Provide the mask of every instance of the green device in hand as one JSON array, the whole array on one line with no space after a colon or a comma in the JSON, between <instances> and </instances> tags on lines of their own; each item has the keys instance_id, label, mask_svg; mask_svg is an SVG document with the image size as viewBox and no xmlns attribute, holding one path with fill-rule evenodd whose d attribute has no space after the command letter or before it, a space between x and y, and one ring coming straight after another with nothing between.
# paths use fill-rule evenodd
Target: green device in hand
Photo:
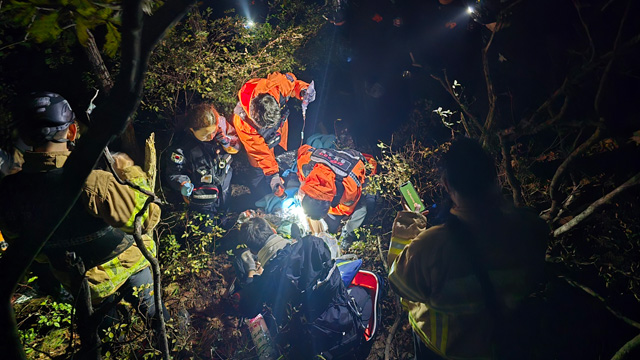
<instances>
[{"instance_id":1,"label":"green device in hand","mask_svg":"<svg viewBox=\"0 0 640 360\"><path fill-rule=\"evenodd\" d=\"M420 212L426 210L426 208L424 204L420 198L416 190L409 180L400 186L400 191L402 195L410 210L416 212Z\"/></svg>"}]
</instances>

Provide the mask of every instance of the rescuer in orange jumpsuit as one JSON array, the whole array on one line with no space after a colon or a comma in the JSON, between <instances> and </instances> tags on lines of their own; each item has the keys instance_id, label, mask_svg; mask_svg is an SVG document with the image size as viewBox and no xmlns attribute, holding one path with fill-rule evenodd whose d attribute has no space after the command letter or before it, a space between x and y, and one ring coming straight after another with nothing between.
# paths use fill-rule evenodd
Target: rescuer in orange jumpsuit
<instances>
[{"instance_id":1,"label":"rescuer in orange jumpsuit","mask_svg":"<svg viewBox=\"0 0 640 360\"><path fill-rule=\"evenodd\" d=\"M367 205L374 205L375 196L363 196L362 189L365 182L366 168L367 163L373 166L372 174L375 172L376 161L372 158L367 158L359 152L354 150L317 149L308 145L304 145L298 149L297 166L297 172L300 185L299 192L302 196L301 204L307 216L312 219L318 219L325 218L331 233L336 231L342 219L348 218L342 229L340 240L342 248L348 248L356 238L355 231L364 222L367 212Z\"/></svg>"},{"instance_id":2,"label":"rescuer in orange jumpsuit","mask_svg":"<svg viewBox=\"0 0 640 360\"><path fill-rule=\"evenodd\" d=\"M284 196L284 184L279 175L279 170L273 149L279 144L285 151L287 150L288 128L287 118L289 114L286 104L290 97L294 97L303 101L303 114L306 110L306 106L315 99L315 92L313 80L310 84L300 80L290 73L283 74L275 72L264 78L255 78L248 81L244 84L238 93L239 101L234 111L233 123L238 136L248 155L249 161L254 170L250 183L255 191L264 192L259 190L267 185L275 195L280 197Z\"/></svg>"}]
</instances>

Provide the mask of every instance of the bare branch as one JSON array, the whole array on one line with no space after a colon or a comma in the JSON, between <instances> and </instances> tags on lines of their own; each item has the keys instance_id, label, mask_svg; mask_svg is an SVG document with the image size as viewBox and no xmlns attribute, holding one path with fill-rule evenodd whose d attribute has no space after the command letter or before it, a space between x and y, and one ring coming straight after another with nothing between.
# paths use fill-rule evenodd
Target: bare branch
<instances>
[{"instance_id":1,"label":"bare branch","mask_svg":"<svg viewBox=\"0 0 640 360\"><path fill-rule=\"evenodd\" d=\"M597 114L600 114L600 106L602 99L603 89L617 54L621 38L624 25L628 17L631 1L627 1L627 5L623 16L620 23L612 51L612 55L606 66L600 81L594 102L594 107Z\"/></svg>"},{"instance_id":2,"label":"bare branch","mask_svg":"<svg viewBox=\"0 0 640 360\"><path fill-rule=\"evenodd\" d=\"M384 255L382 248L382 238L379 234L377 237L378 247L380 258L385 270L388 275L389 271L389 266L388 266L386 257Z\"/></svg>"},{"instance_id":3,"label":"bare branch","mask_svg":"<svg viewBox=\"0 0 640 360\"><path fill-rule=\"evenodd\" d=\"M496 33L500 30L501 26L500 20L499 19L495 29L491 34L489 40L486 45L482 50L482 57L483 71L487 90L487 94L489 105L489 107L485 121L480 143L485 147L487 146L488 134L493 126L495 117L496 101L496 97L491 79L489 66L488 53Z\"/></svg>"},{"instance_id":4,"label":"bare branch","mask_svg":"<svg viewBox=\"0 0 640 360\"><path fill-rule=\"evenodd\" d=\"M559 276L564 280L571 285L580 289L599 300L604 304L605 308L615 316L629 325L634 327L640 329L640 323L637 322L621 314L619 311L615 310L606 304L606 300L600 295L590 288L564 276Z\"/></svg>"},{"instance_id":5,"label":"bare branch","mask_svg":"<svg viewBox=\"0 0 640 360\"><path fill-rule=\"evenodd\" d=\"M588 208L568 222L557 229L553 232L553 236L556 237L568 231L574 227L592 214L602 206L608 203L616 196L634 186L640 184L640 172L626 182L603 197L597 200L588 207Z\"/></svg>"},{"instance_id":6,"label":"bare branch","mask_svg":"<svg viewBox=\"0 0 640 360\"><path fill-rule=\"evenodd\" d=\"M524 200L522 195L521 184L515 175L513 168L511 164L511 157L508 151L507 152L506 142L503 137L504 136L499 135L499 139L502 153L503 163L507 177L507 180L512 190L512 194L513 200L515 205L519 207L524 206Z\"/></svg>"},{"instance_id":7,"label":"bare branch","mask_svg":"<svg viewBox=\"0 0 640 360\"><path fill-rule=\"evenodd\" d=\"M390 330L385 343L385 360L389 360L391 358L390 356L391 344L393 341L394 335L398 328L401 322L404 317L404 314L401 310L397 315L395 320Z\"/></svg>"},{"instance_id":8,"label":"bare branch","mask_svg":"<svg viewBox=\"0 0 640 360\"><path fill-rule=\"evenodd\" d=\"M136 214L134 224L134 236L136 244L139 249L151 265L153 274L154 298L156 313L156 321L158 321L159 327L159 331L156 335L158 339L158 344L163 355L163 360L169 360L169 349L164 318L162 300L161 274L158 260L149 252L144 243L142 236L142 217L152 202L154 202L155 196L147 198L147 199L144 205L138 213Z\"/></svg>"},{"instance_id":9,"label":"bare branch","mask_svg":"<svg viewBox=\"0 0 640 360\"><path fill-rule=\"evenodd\" d=\"M640 346L640 334L639 334L629 341L615 353L611 360L623 360L627 358L627 357L631 352L633 350L637 347Z\"/></svg>"},{"instance_id":10,"label":"bare branch","mask_svg":"<svg viewBox=\"0 0 640 360\"><path fill-rule=\"evenodd\" d=\"M446 70L443 70L445 78L444 80L437 76L432 74L430 76L441 84L444 89L449 93L456 102L462 111L471 121L474 126L474 128L481 132L484 131L482 127L479 123L477 119L473 114L469 112L469 110L466 105L462 103L459 97L453 92L451 83L449 81L447 75ZM470 133L470 129L465 128L469 136L473 137L476 133Z\"/></svg>"},{"instance_id":11,"label":"bare branch","mask_svg":"<svg viewBox=\"0 0 640 360\"><path fill-rule=\"evenodd\" d=\"M577 0L573 0L574 7L575 7L582 26L584 29L586 35L589 42L591 55L589 62L593 61L595 54L596 54L595 45L590 32L589 28L584 20L584 19L580 10L580 5Z\"/></svg>"},{"instance_id":12,"label":"bare branch","mask_svg":"<svg viewBox=\"0 0 640 360\"><path fill-rule=\"evenodd\" d=\"M597 127L593 135L571 153L556 170L549 187L549 195L552 202L550 210L548 214L548 220L553 220L556 216L558 214L560 201L560 194L558 193L562 178L572 162L580 156L596 142L600 138L601 132L601 128Z\"/></svg>"}]
</instances>

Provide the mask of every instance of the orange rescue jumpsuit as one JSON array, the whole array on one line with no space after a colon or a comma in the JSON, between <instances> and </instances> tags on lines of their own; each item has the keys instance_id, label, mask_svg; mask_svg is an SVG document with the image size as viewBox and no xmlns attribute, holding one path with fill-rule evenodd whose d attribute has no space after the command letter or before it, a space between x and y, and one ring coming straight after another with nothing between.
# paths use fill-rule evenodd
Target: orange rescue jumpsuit
<instances>
[{"instance_id":1,"label":"orange rescue jumpsuit","mask_svg":"<svg viewBox=\"0 0 640 360\"><path fill-rule=\"evenodd\" d=\"M335 183L336 175L327 165L320 163L316 163L314 167L305 177L302 167L310 162L310 158L314 148L309 145L303 145L298 149L297 166L297 172L300 183L301 183L300 190L307 195L315 199L331 202L336 195L337 190ZM344 192L338 205L330 208L328 213L332 215L349 216L353 213L360 198L362 193L362 186L365 180L365 163L359 160L352 171L361 184L359 184L352 178L348 176L343 179Z\"/></svg>"},{"instance_id":2,"label":"orange rescue jumpsuit","mask_svg":"<svg viewBox=\"0 0 640 360\"><path fill-rule=\"evenodd\" d=\"M301 91L307 89L309 84L297 79L293 74L289 73L285 74L275 72L268 75L267 78L255 78L248 81L244 84L238 93L239 101L234 112L233 124L242 143L248 155L249 161L252 166L257 168L261 168L265 176L270 176L278 173L279 169L275 157L274 151L267 146L264 139L251 124L251 119L249 116L249 106L252 99L261 94L268 93L273 96L282 105L292 96L302 100ZM284 121L279 129L281 135L281 139L279 144L283 149L287 150L288 129L288 122Z\"/></svg>"}]
</instances>

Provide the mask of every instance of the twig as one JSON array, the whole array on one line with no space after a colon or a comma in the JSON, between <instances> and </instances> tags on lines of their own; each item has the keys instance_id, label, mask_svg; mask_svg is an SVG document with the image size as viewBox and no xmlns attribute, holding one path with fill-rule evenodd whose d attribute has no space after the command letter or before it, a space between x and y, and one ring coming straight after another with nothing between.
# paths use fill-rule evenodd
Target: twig
<instances>
[{"instance_id":1,"label":"twig","mask_svg":"<svg viewBox=\"0 0 640 360\"><path fill-rule=\"evenodd\" d=\"M640 183L640 172L630 179L603 197L597 200L591 204L588 208L568 222L557 229L553 232L553 236L556 237L568 231L588 217L592 214L603 205L608 203L616 196L628 189Z\"/></svg>"},{"instance_id":2,"label":"twig","mask_svg":"<svg viewBox=\"0 0 640 360\"><path fill-rule=\"evenodd\" d=\"M499 135L499 139L501 148L505 171L507 178L507 180L512 190L512 195L514 203L517 207L521 207L524 205L524 201L521 188L521 184L515 175L513 168L511 164L511 157L507 150L506 143L503 136Z\"/></svg>"},{"instance_id":3,"label":"twig","mask_svg":"<svg viewBox=\"0 0 640 360\"><path fill-rule=\"evenodd\" d=\"M640 330L640 323L637 322L623 315L606 304L606 300L600 295L590 288L564 276L559 276L564 280L571 285L575 287L579 288L600 301L604 304L605 308L615 316L629 325L634 327Z\"/></svg>"},{"instance_id":4,"label":"twig","mask_svg":"<svg viewBox=\"0 0 640 360\"><path fill-rule=\"evenodd\" d=\"M448 79L447 75L446 70L443 70L445 78L445 81L439 77L435 75L431 74L430 75L434 80L438 81L447 92L451 95L458 105L464 114L470 119L472 124L480 131L482 131L482 127L475 116L469 112L468 108L463 104L458 96L453 92L452 87ZM470 133L468 129L469 136L475 135Z\"/></svg>"},{"instance_id":5,"label":"twig","mask_svg":"<svg viewBox=\"0 0 640 360\"><path fill-rule=\"evenodd\" d=\"M496 97L490 75L488 52L491 46L496 33L500 29L501 25L499 20L495 30L491 32L491 35L486 45L482 50L482 58L483 70L487 91L487 95L489 103L489 107L483 129L480 143L485 147L487 146L488 134L492 128L495 116L496 102Z\"/></svg>"},{"instance_id":6,"label":"twig","mask_svg":"<svg viewBox=\"0 0 640 360\"><path fill-rule=\"evenodd\" d=\"M601 78L595 98L594 103L594 107L597 114L600 114L600 104L602 99L603 89L617 54L621 38L624 25L628 16L631 3L631 1L627 1L627 5L623 16L621 20L613 47L612 51L613 55L608 62Z\"/></svg>"},{"instance_id":7,"label":"twig","mask_svg":"<svg viewBox=\"0 0 640 360\"><path fill-rule=\"evenodd\" d=\"M549 187L549 195L552 202L550 210L548 214L548 220L551 221L558 215L560 201L558 192L561 180L572 162L580 156L596 142L600 138L601 130L600 126L598 126L593 135L571 153L556 170Z\"/></svg>"},{"instance_id":8,"label":"twig","mask_svg":"<svg viewBox=\"0 0 640 360\"><path fill-rule=\"evenodd\" d=\"M399 312L390 330L386 340L385 347L385 360L389 360L390 358L390 354L391 344L395 333L404 317L402 312Z\"/></svg>"},{"instance_id":9,"label":"twig","mask_svg":"<svg viewBox=\"0 0 640 360\"><path fill-rule=\"evenodd\" d=\"M639 334L629 341L615 353L611 360L622 360L626 358L631 352L635 348L640 345L640 334Z\"/></svg>"},{"instance_id":10,"label":"twig","mask_svg":"<svg viewBox=\"0 0 640 360\"><path fill-rule=\"evenodd\" d=\"M386 258L384 257L381 242L382 242L381 237L379 234L377 237L378 247L380 258L383 264L383 266L387 274L389 273L389 266L388 266Z\"/></svg>"},{"instance_id":11,"label":"twig","mask_svg":"<svg viewBox=\"0 0 640 360\"><path fill-rule=\"evenodd\" d=\"M159 325L159 334L155 334L158 338L158 344L164 360L169 360L169 349L163 312L162 299L161 275L158 261L147 249L142 238L142 219L143 215L147 210L150 205L154 201L154 197L149 197L140 211L135 215L134 230L134 236L136 244L143 255L149 262L153 271L154 299L156 311L156 319Z\"/></svg>"},{"instance_id":12,"label":"twig","mask_svg":"<svg viewBox=\"0 0 640 360\"><path fill-rule=\"evenodd\" d=\"M595 45L592 38L589 28L584 19L580 10L580 6L577 1L578 0L573 0L574 7L575 7L579 17L581 23L587 36L589 42L591 54L589 62L593 61L596 52L595 49Z\"/></svg>"}]
</instances>

